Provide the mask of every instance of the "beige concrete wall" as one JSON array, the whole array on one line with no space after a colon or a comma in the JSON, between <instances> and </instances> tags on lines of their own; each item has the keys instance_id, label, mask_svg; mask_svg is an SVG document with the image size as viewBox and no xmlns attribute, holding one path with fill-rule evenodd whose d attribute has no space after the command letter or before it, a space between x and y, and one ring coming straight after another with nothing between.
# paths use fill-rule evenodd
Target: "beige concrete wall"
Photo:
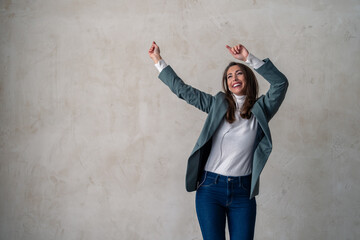
<instances>
[{"instance_id":1,"label":"beige concrete wall","mask_svg":"<svg viewBox=\"0 0 360 240\"><path fill-rule=\"evenodd\" d=\"M262 175L256 229L256 239L297 240L360 239L360 126L360 40L360 2L356 0L335 1L309 0L198 1L192 0L158 1L126 0L86 1L0 0L0 240L95 239L148 239L165 240L202 239L194 208L194 193L186 193L184 186L186 160L194 145L206 115L176 98L157 78L157 71L146 53L152 41L157 41L166 60L187 83L213 94L221 89L220 80L223 69L231 59L224 46L242 43L259 58L269 57L288 77L290 86L285 102L270 124L273 136L274 150ZM268 84L259 77L261 94L267 90Z\"/></svg>"}]
</instances>

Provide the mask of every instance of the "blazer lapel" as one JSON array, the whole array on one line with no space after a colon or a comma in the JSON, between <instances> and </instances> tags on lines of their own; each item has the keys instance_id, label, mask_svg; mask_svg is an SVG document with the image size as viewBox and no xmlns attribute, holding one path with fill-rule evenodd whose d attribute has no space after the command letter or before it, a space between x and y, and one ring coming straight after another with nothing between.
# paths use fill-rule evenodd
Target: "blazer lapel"
<instances>
[{"instance_id":1,"label":"blazer lapel","mask_svg":"<svg viewBox=\"0 0 360 240\"><path fill-rule=\"evenodd\" d=\"M210 111L208 117L207 117L201 133L192 152L192 154L194 153L202 147L210 140L221 123L227 111L227 103L224 97L219 97L213 107Z\"/></svg>"}]
</instances>

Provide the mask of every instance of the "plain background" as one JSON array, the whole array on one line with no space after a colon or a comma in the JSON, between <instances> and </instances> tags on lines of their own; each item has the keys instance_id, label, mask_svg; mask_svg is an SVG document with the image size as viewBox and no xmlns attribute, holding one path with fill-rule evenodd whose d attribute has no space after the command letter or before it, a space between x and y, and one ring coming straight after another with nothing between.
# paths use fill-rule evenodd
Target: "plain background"
<instances>
[{"instance_id":1,"label":"plain background","mask_svg":"<svg viewBox=\"0 0 360 240\"><path fill-rule=\"evenodd\" d=\"M325 240L333 239L346 240L360 240L360 98L360 43L359 39L360 17L360 2L356 0L254 0L250 1L186 0L129 1L121 0L72 0L56 1L34 0L0 0L0 240L97 239L113 239L200 240L201 236L195 212L194 201L195 193L186 193L184 184L187 159L201 130L206 114L176 98L157 77L158 73L147 53L153 39L159 44L164 58L188 84L215 95L221 88L222 71L232 59L224 46L242 43L258 58L269 58L288 77L290 84L285 101L270 123L274 145L273 151L262 174L261 181L255 239L298 240L308 239ZM265 93L269 86L259 75L260 93Z\"/></svg>"}]
</instances>

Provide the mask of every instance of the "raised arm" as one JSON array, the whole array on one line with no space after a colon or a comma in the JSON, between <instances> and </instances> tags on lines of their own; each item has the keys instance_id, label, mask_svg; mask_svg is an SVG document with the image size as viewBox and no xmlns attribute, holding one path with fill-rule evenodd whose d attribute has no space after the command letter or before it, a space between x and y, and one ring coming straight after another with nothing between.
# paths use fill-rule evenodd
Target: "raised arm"
<instances>
[{"instance_id":1,"label":"raised arm","mask_svg":"<svg viewBox=\"0 0 360 240\"><path fill-rule=\"evenodd\" d=\"M284 74L280 72L268 58L263 60L264 64L259 68L255 70L266 80L270 83L270 87L266 94L260 97L257 102L262 105L266 113L267 121L270 121L272 117L276 114L285 97L289 84L287 79Z\"/></svg>"},{"instance_id":2,"label":"raised arm","mask_svg":"<svg viewBox=\"0 0 360 240\"><path fill-rule=\"evenodd\" d=\"M211 95L201 91L189 85L184 83L177 75L170 66L167 65L160 55L160 48L154 41L149 50L149 54L150 58L154 61L155 65L160 72L159 76L160 80L164 82L171 90L175 94L181 99L185 100L188 103L207 113L209 113L210 110L215 97Z\"/></svg>"}]
</instances>

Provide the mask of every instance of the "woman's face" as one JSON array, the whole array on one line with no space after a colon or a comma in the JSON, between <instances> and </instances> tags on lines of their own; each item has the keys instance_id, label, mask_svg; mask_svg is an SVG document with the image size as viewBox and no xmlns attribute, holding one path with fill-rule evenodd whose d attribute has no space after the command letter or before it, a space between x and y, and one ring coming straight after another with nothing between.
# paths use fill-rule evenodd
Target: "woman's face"
<instances>
[{"instance_id":1,"label":"woman's face","mask_svg":"<svg viewBox=\"0 0 360 240\"><path fill-rule=\"evenodd\" d=\"M246 93L246 81L245 76L242 70L238 65L234 65L229 68L227 72L227 81L228 89L234 94L239 96L241 95L245 95Z\"/></svg>"}]
</instances>

